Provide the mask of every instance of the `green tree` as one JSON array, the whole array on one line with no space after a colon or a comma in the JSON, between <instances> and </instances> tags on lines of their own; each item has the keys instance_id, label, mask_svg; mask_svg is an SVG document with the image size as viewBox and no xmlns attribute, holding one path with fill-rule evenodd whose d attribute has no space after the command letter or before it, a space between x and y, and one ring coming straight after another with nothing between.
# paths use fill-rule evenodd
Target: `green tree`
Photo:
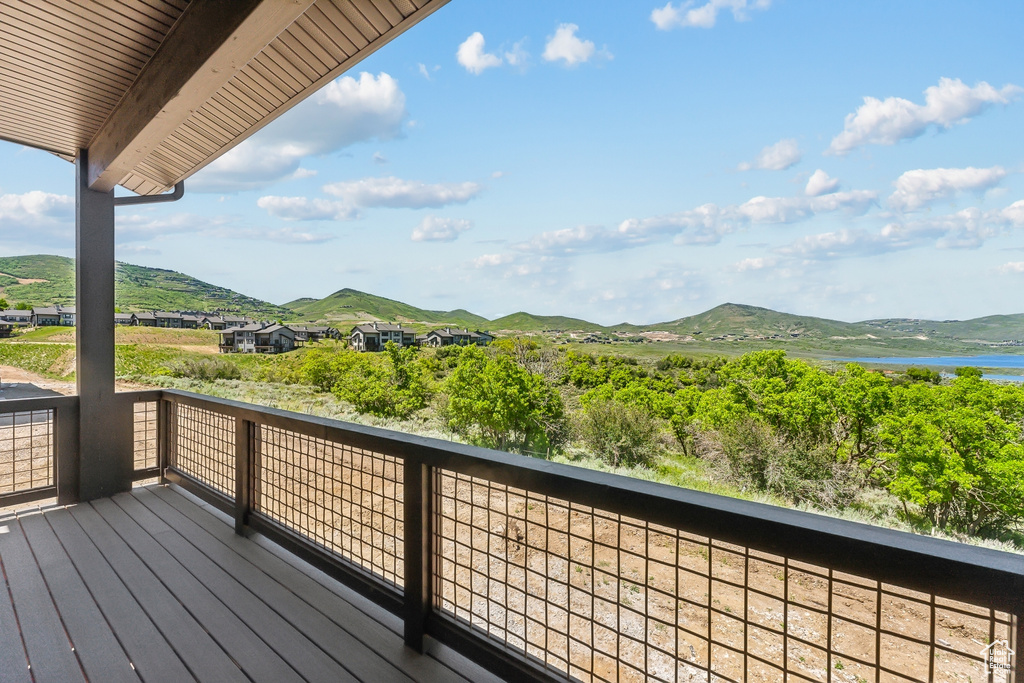
<instances>
[{"instance_id":1,"label":"green tree","mask_svg":"<svg viewBox=\"0 0 1024 683\"><path fill-rule=\"evenodd\" d=\"M445 381L444 390L448 398L444 413L449 427L457 433L473 438L483 445L503 450L536 451L559 445L564 436L564 411L560 396L540 375L531 373L520 366L508 355L500 353L490 357L480 348L468 347L463 350L458 364Z\"/></svg>"},{"instance_id":2,"label":"green tree","mask_svg":"<svg viewBox=\"0 0 1024 683\"><path fill-rule=\"evenodd\" d=\"M9 308L9 304L6 298L0 297L0 310L8 310Z\"/></svg>"},{"instance_id":3,"label":"green tree","mask_svg":"<svg viewBox=\"0 0 1024 683\"><path fill-rule=\"evenodd\" d=\"M657 450L657 436L659 429L657 422L650 412L642 406L601 397L589 402L576 420L577 436L590 450L613 466L647 464Z\"/></svg>"},{"instance_id":4,"label":"green tree","mask_svg":"<svg viewBox=\"0 0 1024 683\"><path fill-rule=\"evenodd\" d=\"M881 473L884 485L905 504L916 505L934 526L978 535L998 533L1018 526L1024 518L1024 439L1022 433L1024 414L1024 390L1015 386L999 387L973 376L963 376L954 380L950 386L911 385L894 389L894 410L882 419L882 456L885 466Z\"/></svg>"},{"instance_id":5,"label":"green tree","mask_svg":"<svg viewBox=\"0 0 1024 683\"><path fill-rule=\"evenodd\" d=\"M15 307L15 310L31 310L32 306L27 303L23 302L19 302Z\"/></svg>"}]
</instances>

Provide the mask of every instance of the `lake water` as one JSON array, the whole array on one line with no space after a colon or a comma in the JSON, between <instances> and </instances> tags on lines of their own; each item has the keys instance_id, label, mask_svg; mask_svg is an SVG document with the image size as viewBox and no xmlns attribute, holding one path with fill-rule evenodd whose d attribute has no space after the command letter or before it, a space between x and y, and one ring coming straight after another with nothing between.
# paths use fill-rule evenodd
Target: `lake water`
<instances>
[{"instance_id":1,"label":"lake water","mask_svg":"<svg viewBox=\"0 0 1024 683\"><path fill-rule=\"evenodd\" d=\"M1024 355L1009 355L956 356L940 357L869 357L840 359L836 358L830 360L855 362L865 364L882 364L904 366L956 367L1003 368L1024 369ZM984 378L991 379L1024 382L1024 376L1000 374L985 373Z\"/></svg>"}]
</instances>

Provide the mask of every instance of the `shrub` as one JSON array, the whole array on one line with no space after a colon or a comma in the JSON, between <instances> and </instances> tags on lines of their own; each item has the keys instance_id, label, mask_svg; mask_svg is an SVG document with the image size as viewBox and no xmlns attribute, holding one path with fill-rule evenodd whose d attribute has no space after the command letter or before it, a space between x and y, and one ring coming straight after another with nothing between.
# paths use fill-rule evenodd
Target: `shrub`
<instances>
[{"instance_id":1,"label":"shrub","mask_svg":"<svg viewBox=\"0 0 1024 683\"><path fill-rule=\"evenodd\" d=\"M612 399L597 399L590 402L576 420L576 435L590 450L613 466L648 464L657 451L658 423L651 413L638 405L631 405Z\"/></svg>"},{"instance_id":2,"label":"shrub","mask_svg":"<svg viewBox=\"0 0 1024 683\"><path fill-rule=\"evenodd\" d=\"M241 371L234 363L222 358L190 358L176 361L169 365L168 370L172 376L189 378L209 381L221 379L232 380L241 379L242 375Z\"/></svg>"}]
</instances>

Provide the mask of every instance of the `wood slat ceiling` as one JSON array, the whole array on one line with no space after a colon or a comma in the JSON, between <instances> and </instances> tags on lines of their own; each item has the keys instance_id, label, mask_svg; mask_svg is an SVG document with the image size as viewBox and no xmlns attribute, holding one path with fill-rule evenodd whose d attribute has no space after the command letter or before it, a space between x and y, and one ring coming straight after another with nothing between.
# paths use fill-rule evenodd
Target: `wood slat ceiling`
<instances>
[{"instance_id":1,"label":"wood slat ceiling","mask_svg":"<svg viewBox=\"0 0 1024 683\"><path fill-rule=\"evenodd\" d=\"M87 147L187 6L189 0L0 0L0 139L46 150L70 160ZM284 30L142 160L119 184L139 194L159 194L191 175L447 2L443 0L317 0L298 20Z\"/></svg>"}]
</instances>

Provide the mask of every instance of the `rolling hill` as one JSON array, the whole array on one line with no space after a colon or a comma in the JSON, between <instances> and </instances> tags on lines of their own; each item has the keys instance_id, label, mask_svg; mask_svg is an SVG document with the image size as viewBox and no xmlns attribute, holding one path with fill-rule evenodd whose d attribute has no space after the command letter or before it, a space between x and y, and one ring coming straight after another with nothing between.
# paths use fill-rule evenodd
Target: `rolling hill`
<instances>
[{"instance_id":1,"label":"rolling hill","mask_svg":"<svg viewBox=\"0 0 1024 683\"><path fill-rule=\"evenodd\" d=\"M1024 314L987 316L964 321L953 320L941 321L932 321L916 319L885 319L864 321L863 325L886 331L891 334L926 336L930 338L944 338L971 341L994 342L1013 340L1024 340Z\"/></svg>"},{"instance_id":2,"label":"rolling hill","mask_svg":"<svg viewBox=\"0 0 1024 683\"><path fill-rule=\"evenodd\" d=\"M278 317L289 314L286 309L194 278L175 271L151 268L118 262L115 267L115 304L124 312L151 310L186 310L231 312ZM72 258L49 255L0 257L0 297L6 298L11 305L22 303L32 306L42 306L54 304L73 304L75 293L75 262Z\"/></svg>"},{"instance_id":3,"label":"rolling hill","mask_svg":"<svg viewBox=\"0 0 1024 683\"><path fill-rule=\"evenodd\" d=\"M322 299L301 298L285 304L284 307L290 310L293 316L310 320L325 320L333 322L354 322L372 320L454 325L473 328L490 324L487 319L464 310L440 311L421 309L408 304L352 289L347 288L338 291Z\"/></svg>"},{"instance_id":4,"label":"rolling hill","mask_svg":"<svg viewBox=\"0 0 1024 683\"><path fill-rule=\"evenodd\" d=\"M752 337L808 338L815 339L884 337L892 336L892 332L883 328L862 323L851 323L807 316L794 315L754 306L726 303L699 314L682 318L669 322L645 326L641 329L664 330L685 335Z\"/></svg>"},{"instance_id":5,"label":"rolling hill","mask_svg":"<svg viewBox=\"0 0 1024 683\"><path fill-rule=\"evenodd\" d=\"M496 319L488 323L492 330L503 330L529 332L539 332L555 330L564 331L568 330L575 331L604 331L608 328L580 319L562 316L548 316L536 315L524 312L519 312Z\"/></svg>"}]
</instances>

